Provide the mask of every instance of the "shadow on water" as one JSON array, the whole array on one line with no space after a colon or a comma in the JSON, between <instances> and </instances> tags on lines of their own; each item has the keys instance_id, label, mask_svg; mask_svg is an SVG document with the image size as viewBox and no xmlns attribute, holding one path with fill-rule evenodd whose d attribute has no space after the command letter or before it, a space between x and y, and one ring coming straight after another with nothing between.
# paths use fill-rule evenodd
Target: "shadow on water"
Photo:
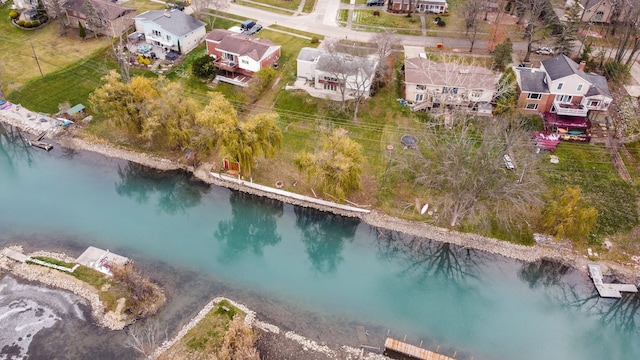
<instances>
[{"instance_id":1,"label":"shadow on water","mask_svg":"<svg viewBox=\"0 0 640 360\"><path fill-rule=\"evenodd\" d=\"M264 246L273 246L281 242L281 237L278 233L276 218L283 216L283 203L277 200L269 199L263 199L256 201L256 196L237 191L233 191L229 197L232 219L219 222L218 227L214 232L214 236L223 246L220 261L228 262L241 256L245 252L250 251L256 255L262 255Z\"/></svg>"},{"instance_id":2,"label":"shadow on water","mask_svg":"<svg viewBox=\"0 0 640 360\"><path fill-rule=\"evenodd\" d=\"M378 248L378 255L382 260L403 259L407 265L401 273L404 276L411 276L416 278L418 284L423 284L436 277L457 285L462 285L467 278L477 278L479 268L496 256L494 256L485 252L448 243L439 242L420 237L406 235L393 231L388 231L376 228L376 244Z\"/></svg>"},{"instance_id":3,"label":"shadow on water","mask_svg":"<svg viewBox=\"0 0 640 360\"><path fill-rule=\"evenodd\" d=\"M202 195L206 193L210 186L198 180L190 174L182 171L163 171L150 168L136 163L130 162L123 167L118 165L118 174L121 180L115 184L116 192L120 195L134 199L137 203L147 203L157 195L157 209L161 212L169 214L175 214L196 206L201 202Z\"/></svg>"},{"instance_id":4,"label":"shadow on water","mask_svg":"<svg viewBox=\"0 0 640 360\"><path fill-rule=\"evenodd\" d=\"M0 122L0 158L4 158L7 164L7 170L14 172L15 170L16 163L26 163L28 167L33 165L33 156L32 151L34 150L23 137L21 131L17 128Z\"/></svg>"},{"instance_id":5,"label":"shadow on water","mask_svg":"<svg viewBox=\"0 0 640 360\"><path fill-rule=\"evenodd\" d=\"M294 212L296 216L295 226L301 231L302 236L302 240L306 248L306 252L313 267L318 273L328 273L335 272L337 265L344 260L341 255L343 249L345 240L352 241L355 235L358 226L360 222L358 219L339 216L334 214L318 212L318 210L301 207L294 207Z\"/></svg>"},{"instance_id":6,"label":"shadow on water","mask_svg":"<svg viewBox=\"0 0 640 360\"><path fill-rule=\"evenodd\" d=\"M519 277L528 284L532 289L541 287L558 289L558 292L554 292L556 299L566 307L572 307L584 312L593 313L600 318L602 325L614 327L626 333L633 334L640 333L636 320L640 306L640 295L631 293L623 293L621 299L609 299L601 298L594 287L589 291L578 289L576 284L567 280L566 276L576 272L576 270L557 262L543 260L537 262L524 264L518 273Z\"/></svg>"}]
</instances>

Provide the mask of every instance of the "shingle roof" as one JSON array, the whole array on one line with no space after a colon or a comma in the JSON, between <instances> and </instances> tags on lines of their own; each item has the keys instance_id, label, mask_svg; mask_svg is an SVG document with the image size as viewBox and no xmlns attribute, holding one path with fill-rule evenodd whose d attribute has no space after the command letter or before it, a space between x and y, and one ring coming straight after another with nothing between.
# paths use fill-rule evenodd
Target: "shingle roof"
<instances>
[{"instance_id":1,"label":"shingle roof","mask_svg":"<svg viewBox=\"0 0 640 360\"><path fill-rule=\"evenodd\" d=\"M128 7L107 1L103 0L90 0L98 13L103 19L110 20L116 19L128 13L135 12L135 8ZM72 10L78 13L86 14L86 9L85 0L67 0L63 5L64 9Z\"/></svg>"},{"instance_id":2,"label":"shingle roof","mask_svg":"<svg viewBox=\"0 0 640 360\"><path fill-rule=\"evenodd\" d=\"M612 96L609 90L607 81L605 77L597 74L589 73L591 74L586 74L590 79L590 81L593 85L589 89L586 95L587 96L603 95L612 98Z\"/></svg>"},{"instance_id":3,"label":"shingle roof","mask_svg":"<svg viewBox=\"0 0 640 360\"><path fill-rule=\"evenodd\" d=\"M585 72L578 69L579 65L568 57L564 55L559 55L549 59L542 61L544 68L549 75L552 81L568 76L573 75L577 75L590 82L589 76Z\"/></svg>"},{"instance_id":4,"label":"shingle roof","mask_svg":"<svg viewBox=\"0 0 640 360\"><path fill-rule=\"evenodd\" d=\"M298 54L297 60L308 61L313 61L321 55L324 53L322 51L315 48L311 48L305 47L300 50L299 56Z\"/></svg>"},{"instance_id":5,"label":"shingle roof","mask_svg":"<svg viewBox=\"0 0 640 360\"><path fill-rule=\"evenodd\" d=\"M370 58L354 56L342 53L334 53L330 54L323 51L317 62L316 69L322 71L331 73L332 72L337 72L348 75L354 75L362 71L363 71L367 74L373 75L377 66L378 62L377 60ZM337 67L335 65L336 61L340 61L341 65Z\"/></svg>"},{"instance_id":6,"label":"shingle roof","mask_svg":"<svg viewBox=\"0 0 640 360\"><path fill-rule=\"evenodd\" d=\"M257 39L246 35L223 30L224 31L214 30L208 34L207 39L219 42L215 49L217 49L224 52L236 54L239 56L247 56L257 61L259 61L267 53L270 48L275 47L281 48L280 46L266 39Z\"/></svg>"},{"instance_id":7,"label":"shingle roof","mask_svg":"<svg viewBox=\"0 0 640 360\"><path fill-rule=\"evenodd\" d=\"M136 16L136 19L144 20L153 22L161 26L166 31L176 36L183 36L201 27L205 27L205 23L197 19L178 10L150 10Z\"/></svg>"},{"instance_id":8,"label":"shingle roof","mask_svg":"<svg viewBox=\"0 0 640 360\"><path fill-rule=\"evenodd\" d=\"M547 85L544 81L546 74L545 72L537 69L529 68L523 68L515 67L514 70L517 76L518 81L521 91L536 93L550 93Z\"/></svg>"},{"instance_id":9,"label":"shingle roof","mask_svg":"<svg viewBox=\"0 0 640 360\"><path fill-rule=\"evenodd\" d=\"M457 87L461 87L469 89L495 89L497 80L496 75L490 70L486 68L477 66L462 65L457 63L449 62L438 63L422 57L413 58L405 60L405 81L411 83L431 85Z\"/></svg>"}]
</instances>

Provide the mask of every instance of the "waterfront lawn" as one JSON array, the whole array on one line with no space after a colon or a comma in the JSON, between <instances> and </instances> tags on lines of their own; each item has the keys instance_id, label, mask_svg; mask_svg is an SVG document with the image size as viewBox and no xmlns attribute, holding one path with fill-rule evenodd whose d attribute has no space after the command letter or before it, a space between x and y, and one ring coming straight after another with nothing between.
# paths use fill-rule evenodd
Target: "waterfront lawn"
<instances>
[{"instance_id":1,"label":"waterfront lawn","mask_svg":"<svg viewBox=\"0 0 640 360\"><path fill-rule=\"evenodd\" d=\"M10 5L6 4L0 7L0 40L0 59L0 72L5 93L9 93L25 84L30 80L41 77L39 67L45 75L64 69L73 64L86 58L87 54L93 54L98 50L104 48L109 44L108 40L102 37L96 39L92 37L85 40L79 38L77 29L67 29L67 36L59 36L59 24L56 19L35 30L26 31L12 25L9 20ZM39 60L39 66L34 57L34 51Z\"/></svg>"},{"instance_id":2,"label":"waterfront lawn","mask_svg":"<svg viewBox=\"0 0 640 360\"><path fill-rule=\"evenodd\" d=\"M589 241L589 245L601 243L602 237L621 231L627 231L638 225L637 202L637 189L632 185L628 184L621 179L611 162L609 151L603 144L582 144L561 142L554 153L560 160L559 164L552 164L548 161L549 157L545 156L545 169L543 173L549 186L561 192L567 186L580 187L584 198L597 209L599 214L593 232L594 236Z\"/></svg>"},{"instance_id":3,"label":"waterfront lawn","mask_svg":"<svg viewBox=\"0 0 640 360\"><path fill-rule=\"evenodd\" d=\"M234 316L238 316L245 317L244 313L232 305L226 300L222 300L193 328L190 330L170 348L162 354L159 358L165 360L179 358L207 358L212 354L216 354L221 348L223 344L225 335Z\"/></svg>"}]
</instances>

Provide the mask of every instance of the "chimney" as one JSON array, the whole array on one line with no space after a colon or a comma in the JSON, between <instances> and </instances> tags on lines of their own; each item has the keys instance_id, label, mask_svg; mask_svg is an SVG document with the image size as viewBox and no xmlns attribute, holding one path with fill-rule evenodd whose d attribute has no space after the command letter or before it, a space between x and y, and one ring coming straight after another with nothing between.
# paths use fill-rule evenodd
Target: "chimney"
<instances>
[{"instance_id":1,"label":"chimney","mask_svg":"<svg viewBox=\"0 0 640 360\"><path fill-rule=\"evenodd\" d=\"M581 61L579 65L578 70L583 71L584 71L586 64L586 62L585 61Z\"/></svg>"}]
</instances>

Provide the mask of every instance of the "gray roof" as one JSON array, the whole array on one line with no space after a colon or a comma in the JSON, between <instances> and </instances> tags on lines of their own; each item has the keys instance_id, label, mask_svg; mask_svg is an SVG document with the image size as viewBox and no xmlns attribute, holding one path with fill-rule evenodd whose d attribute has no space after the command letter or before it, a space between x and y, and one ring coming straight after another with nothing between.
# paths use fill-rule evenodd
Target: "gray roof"
<instances>
[{"instance_id":1,"label":"gray roof","mask_svg":"<svg viewBox=\"0 0 640 360\"><path fill-rule=\"evenodd\" d=\"M297 60L308 61L312 62L313 61L321 55L324 53L322 51L315 48L314 48L305 47L300 50L299 56L298 54Z\"/></svg>"},{"instance_id":2,"label":"gray roof","mask_svg":"<svg viewBox=\"0 0 640 360\"><path fill-rule=\"evenodd\" d=\"M534 93L549 93L548 87L544 80L546 76L545 72L536 69L528 68L523 68L515 67L514 69L520 80L519 84L521 91L529 92Z\"/></svg>"},{"instance_id":3,"label":"gray roof","mask_svg":"<svg viewBox=\"0 0 640 360\"><path fill-rule=\"evenodd\" d=\"M128 7L107 1L108 0L90 0L97 12L99 16L107 20L114 20L127 14L137 10L134 8ZM74 11L79 14L86 14L86 0L68 0L61 6L65 9Z\"/></svg>"},{"instance_id":4,"label":"gray roof","mask_svg":"<svg viewBox=\"0 0 640 360\"><path fill-rule=\"evenodd\" d=\"M373 75L378 63L376 59L363 57L354 56L342 53L328 53L322 52L318 60L316 67L317 70L324 71L329 73L336 72L347 75L356 75L359 71L363 71L367 74ZM341 62L340 66L335 66L337 60Z\"/></svg>"},{"instance_id":5,"label":"gray roof","mask_svg":"<svg viewBox=\"0 0 640 360\"><path fill-rule=\"evenodd\" d=\"M603 0L585 0L583 4L585 10L588 10L600 3ZM612 3L610 0L604 0L607 2Z\"/></svg>"},{"instance_id":6,"label":"gray roof","mask_svg":"<svg viewBox=\"0 0 640 360\"><path fill-rule=\"evenodd\" d=\"M605 77L597 74L590 73L586 76L590 77L590 81L593 85L589 89L586 95L587 96L603 95L612 98L612 96L609 90L607 81Z\"/></svg>"},{"instance_id":7,"label":"gray roof","mask_svg":"<svg viewBox=\"0 0 640 360\"><path fill-rule=\"evenodd\" d=\"M542 61L544 68L549 75L552 81L575 74L590 82L589 76L585 72L578 69L579 65L568 57L564 55L559 55L549 59Z\"/></svg>"},{"instance_id":8,"label":"gray roof","mask_svg":"<svg viewBox=\"0 0 640 360\"><path fill-rule=\"evenodd\" d=\"M137 19L144 20L153 22L161 26L166 31L176 36L183 36L201 27L205 27L205 23L181 11L173 9L175 10L149 10L135 17Z\"/></svg>"},{"instance_id":9,"label":"gray roof","mask_svg":"<svg viewBox=\"0 0 640 360\"><path fill-rule=\"evenodd\" d=\"M440 86L461 87L468 89L495 89L497 80L494 72L489 69L480 66L464 65L459 64L453 61L447 62L437 62L421 57L417 57L404 60L405 74L405 82L408 83Z\"/></svg>"}]
</instances>

